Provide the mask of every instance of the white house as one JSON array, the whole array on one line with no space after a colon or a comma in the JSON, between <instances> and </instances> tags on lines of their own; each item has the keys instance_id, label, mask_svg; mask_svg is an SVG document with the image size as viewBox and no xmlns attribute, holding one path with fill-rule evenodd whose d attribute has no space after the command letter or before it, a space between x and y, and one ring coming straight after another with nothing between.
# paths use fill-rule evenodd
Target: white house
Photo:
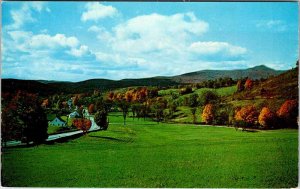
<instances>
[{"instance_id":1,"label":"white house","mask_svg":"<svg viewBox=\"0 0 300 189\"><path fill-rule=\"evenodd\" d=\"M58 117L55 118L55 119L48 123L51 125L54 126L66 126L66 122L60 118Z\"/></svg>"},{"instance_id":2,"label":"white house","mask_svg":"<svg viewBox=\"0 0 300 189\"><path fill-rule=\"evenodd\" d=\"M72 112L70 115L69 113L69 118L73 118L78 117L80 116L78 112L76 111Z\"/></svg>"}]
</instances>

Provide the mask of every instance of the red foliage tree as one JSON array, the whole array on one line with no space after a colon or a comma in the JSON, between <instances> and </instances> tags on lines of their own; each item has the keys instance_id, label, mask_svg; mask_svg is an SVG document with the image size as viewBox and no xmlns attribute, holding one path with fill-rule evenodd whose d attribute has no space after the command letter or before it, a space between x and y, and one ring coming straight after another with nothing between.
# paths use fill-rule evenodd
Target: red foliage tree
<instances>
[{"instance_id":1,"label":"red foliage tree","mask_svg":"<svg viewBox=\"0 0 300 189\"><path fill-rule=\"evenodd\" d=\"M73 121L73 125L77 127L75 128L82 130L85 135L90 128L91 128L92 122L88 119L74 119Z\"/></svg>"},{"instance_id":2,"label":"red foliage tree","mask_svg":"<svg viewBox=\"0 0 300 189\"><path fill-rule=\"evenodd\" d=\"M40 105L37 95L25 92L19 91L17 93L11 100L3 110L1 126L2 130L2 137L5 137L1 140L12 140L10 139L19 140L25 140L28 144L31 140L35 143L40 143L44 141L48 137L47 130L48 127L46 115Z\"/></svg>"},{"instance_id":3,"label":"red foliage tree","mask_svg":"<svg viewBox=\"0 0 300 189\"><path fill-rule=\"evenodd\" d=\"M246 90L251 90L253 86L253 81L251 79L247 79L244 86Z\"/></svg>"},{"instance_id":4,"label":"red foliage tree","mask_svg":"<svg viewBox=\"0 0 300 189\"><path fill-rule=\"evenodd\" d=\"M267 107L263 107L260 113L258 118L259 124L265 128L270 128L275 127L276 116L277 115L268 108Z\"/></svg>"},{"instance_id":5,"label":"red foliage tree","mask_svg":"<svg viewBox=\"0 0 300 189\"><path fill-rule=\"evenodd\" d=\"M285 125L285 127L296 127L298 126L297 122L298 116L298 102L295 98L294 100L286 100L278 110L277 113L278 117L282 119Z\"/></svg>"},{"instance_id":6,"label":"red foliage tree","mask_svg":"<svg viewBox=\"0 0 300 189\"><path fill-rule=\"evenodd\" d=\"M207 124L211 124L214 118L214 114L213 105L211 104L207 104L207 106L206 104L202 114L202 120Z\"/></svg>"}]
</instances>

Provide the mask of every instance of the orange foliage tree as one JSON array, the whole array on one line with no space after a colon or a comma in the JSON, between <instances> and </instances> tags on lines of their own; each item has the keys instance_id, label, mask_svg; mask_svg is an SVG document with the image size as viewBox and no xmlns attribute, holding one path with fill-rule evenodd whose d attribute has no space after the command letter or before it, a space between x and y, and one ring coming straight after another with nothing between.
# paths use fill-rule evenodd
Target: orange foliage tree
<instances>
[{"instance_id":1,"label":"orange foliage tree","mask_svg":"<svg viewBox=\"0 0 300 189\"><path fill-rule=\"evenodd\" d=\"M286 100L278 110L277 113L278 117L286 124L285 127L296 127L298 126L297 122L298 114L298 102L295 98L294 100Z\"/></svg>"},{"instance_id":2,"label":"orange foliage tree","mask_svg":"<svg viewBox=\"0 0 300 189\"><path fill-rule=\"evenodd\" d=\"M265 128L271 128L275 126L276 114L272 112L269 108L265 107L263 107L260 113L258 118L259 124Z\"/></svg>"},{"instance_id":3,"label":"orange foliage tree","mask_svg":"<svg viewBox=\"0 0 300 189\"><path fill-rule=\"evenodd\" d=\"M250 106L242 107L240 110L236 111L235 118L236 121L243 121L249 125L252 126L256 124L258 117L258 113L256 109L253 105L248 105Z\"/></svg>"},{"instance_id":4,"label":"orange foliage tree","mask_svg":"<svg viewBox=\"0 0 300 189\"><path fill-rule=\"evenodd\" d=\"M214 108L212 104L209 104L205 105L205 107L202 113L202 120L207 124L211 124L214 118Z\"/></svg>"},{"instance_id":5,"label":"orange foliage tree","mask_svg":"<svg viewBox=\"0 0 300 189\"><path fill-rule=\"evenodd\" d=\"M43 108L48 108L49 104L49 99L45 99L45 101L44 99L41 105Z\"/></svg>"},{"instance_id":6,"label":"orange foliage tree","mask_svg":"<svg viewBox=\"0 0 300 189\"><path fill-rule=\"evenodd\" d=\"M77 127L75 128L82 130L85 135L90 128L91 128L92 122L88 119L74 119L73 121L73 125Z\"/></svg>"},{"instance_id":7,"label":"orange foliage tree","mask_svg":"<svg viewBox=\"0 0 300 189\"><path fill-rule=\"evenodd\" d=\"M132 90L128 90L125 94L125 98L127 102L131 102L133 99L133 91Z\"/></svg>"},{"instance_id":8,"label":"orange foliage tree","mask_svg":"<svg viewBox=\"0 0 300 189\"><path fill-rule=\"evenodd\" d=\"M253 85L253 81L251 79L247 79L244 86L245 86L245 89L248 90L252 89Z\"/></svg>"}]
</instances>

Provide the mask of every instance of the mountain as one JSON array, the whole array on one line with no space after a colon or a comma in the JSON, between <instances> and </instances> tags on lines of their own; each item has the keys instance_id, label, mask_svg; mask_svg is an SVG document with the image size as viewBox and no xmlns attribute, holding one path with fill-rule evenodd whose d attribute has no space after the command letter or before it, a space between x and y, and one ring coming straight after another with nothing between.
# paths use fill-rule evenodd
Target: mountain
<instances>
[{"instance_id":1,"label":"mountain","mask_svg":"<svg viewBox=\"0 0 300 189\"><path fill-rule=\"evenodd\" d=\"M46 95L58 93L80 93L91 92L96 89L103 91L110 90L127 87L136 86L154 86L163 87L172 86L184 83L194 83L209 80L217 79L223 77L230 77L236 79L247 77L254 79L266 78L270 76L275 76L285 72L283 71L274 70L265 66L257 66L252 68L247 69L233 70L205 70L183 74L181 75L170 77L164 77L162 76L158 77L135 79L110 80L108 79L92 79L84 81L78 82L65 82L59 81L37 80L29 80L7 79L2 79L2 92L13 92L17 90L23 90L34 93L38 93L41 95Z\"/></svg>"},{"instance_id":2,"label":"mountain","mask_svg":"<svg viewBox=\"0 0 300 189\"><path fill-rule=\"evenodd\" d=\"M226 70L205 70L194 72L184 74L172 77L172 81L173 80L179 83L196 83L201 82L207 80L213 80L224 77L230 77L235 80L236 79L245 78L243 77L248 77L252 79L258 79L265 78L278 75L286 71L281 70L275 70L270 68L263 65L259 65L261 66L256 66L252 68L246 69Z\"/></svg>"}]
</instances>

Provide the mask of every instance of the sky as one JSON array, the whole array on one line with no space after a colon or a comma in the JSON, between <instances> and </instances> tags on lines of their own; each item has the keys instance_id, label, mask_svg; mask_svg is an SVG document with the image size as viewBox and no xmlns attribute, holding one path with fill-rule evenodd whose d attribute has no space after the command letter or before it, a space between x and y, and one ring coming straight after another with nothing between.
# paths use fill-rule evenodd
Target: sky
<instances>
[{"instance_id":1,"label":"sky","mask_svg":"<svg viewBox=\"0 0 300 189\"><path fill-rule=\"evenodd\" d=\"M170 76L207 69L227 70L232 69L244 69L259 65L265 65L273 69L286 70L294 67L298 58L298 2L246 2L217 3L209 2L202 3L198 2L181 3L155 2L27 2L2 2L2 36L1 41L2 61L1 78L7 78L41 80L80 81L96 78L103 78L117 80L127 78L140 78L158 76Z\"/></svg>"}]
</instances>

